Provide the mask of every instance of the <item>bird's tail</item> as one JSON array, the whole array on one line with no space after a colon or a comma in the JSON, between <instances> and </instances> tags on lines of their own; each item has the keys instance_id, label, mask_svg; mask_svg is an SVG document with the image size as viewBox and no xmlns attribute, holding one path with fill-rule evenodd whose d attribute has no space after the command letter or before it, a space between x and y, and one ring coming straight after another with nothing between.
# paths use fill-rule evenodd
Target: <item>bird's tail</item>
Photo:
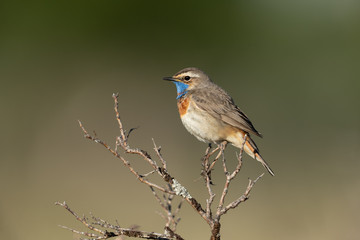
<instances>
[{"instance_id":1,"label":"bird's tail","mask_svg":"<svg viewBox=\"0 0 360 240\"><path fill-rule=\"evenodd\" d=\"M266 162L261 156L259 153L259 151L254 141L248 136L246 139L246 143L244 145L244 151L250 156L261 163L266 170L273 176L274 176L274 173Z\"/></svg>"}]
</instances>

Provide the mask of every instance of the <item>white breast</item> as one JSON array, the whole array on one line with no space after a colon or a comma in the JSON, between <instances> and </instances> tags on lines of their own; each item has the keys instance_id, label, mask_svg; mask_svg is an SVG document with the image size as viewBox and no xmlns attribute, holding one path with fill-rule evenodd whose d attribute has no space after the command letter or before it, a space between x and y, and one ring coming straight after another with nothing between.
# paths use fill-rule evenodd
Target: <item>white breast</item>
<instances>
[{"instance_id":1,"label":"white breast","mask_svg":"<svg viewBox=\"0 0 360 240\"><path fill-rule=\"evenodd\" d=\"M213 117L209 114L193 105L194 104L190 104L186 114L184 114L181 118L183 124L188 131L198 139L205 142L217 142L222 140L219 135L219 132L223 126L222 121Z\"/></svg>"}]
</instances>

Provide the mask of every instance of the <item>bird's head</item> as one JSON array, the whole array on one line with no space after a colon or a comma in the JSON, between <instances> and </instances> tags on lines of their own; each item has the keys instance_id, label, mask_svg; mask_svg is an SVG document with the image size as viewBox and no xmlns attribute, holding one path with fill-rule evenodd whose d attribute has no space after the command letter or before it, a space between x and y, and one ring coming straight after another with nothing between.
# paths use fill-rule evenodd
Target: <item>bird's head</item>
<instances>
[{"instance_id":1,"label":"bird's head","mask_svg":"<svg viewBox=\"0 0 360 240\"><path fill-rule=\"evenodd\" d=\"M178 98L185 94L186 94L186 92L193 89L200 88L205 86L211 82L210 78L202 71L199 69L191 67L192 68L186 68L178 72L174 75L171 77L164 77L163 79L168 81L172 81L176 85L178 96Z\"/></svg>"}]
</instances>

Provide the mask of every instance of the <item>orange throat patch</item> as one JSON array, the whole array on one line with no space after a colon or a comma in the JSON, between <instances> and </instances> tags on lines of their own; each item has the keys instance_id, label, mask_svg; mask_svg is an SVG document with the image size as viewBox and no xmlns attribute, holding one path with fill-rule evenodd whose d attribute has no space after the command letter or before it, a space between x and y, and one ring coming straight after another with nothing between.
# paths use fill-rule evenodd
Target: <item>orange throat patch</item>
<instances>
[{"instance_id":1,"label":"orange throat patch","mask_svg":"<svg viewBox=\"0 0 360 240\"><path fill-rule=\"evenodd\" d=\"M179 113L181 117L186 114L188 109L190 100L189 97L186 97L178 99L177 105L178 107Z\"/></svg>"}]
</instances>

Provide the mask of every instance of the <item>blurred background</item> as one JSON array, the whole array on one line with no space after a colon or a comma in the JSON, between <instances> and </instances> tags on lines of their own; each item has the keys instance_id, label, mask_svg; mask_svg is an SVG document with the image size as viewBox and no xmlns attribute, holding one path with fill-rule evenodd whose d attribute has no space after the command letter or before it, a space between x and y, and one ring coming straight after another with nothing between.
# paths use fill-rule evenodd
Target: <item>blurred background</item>
<instances>
[{"instance_id":1,"label":"blurred background","mask_svg":"<svg viewBox=\"0 0 360 240\"><path fill-rule=\"evenodd\" d=\"M170 171L203 205L207 196L203 181L199 180L201 167L200 160L207 146L188 133L182 125L176 109L176 90L172 83L162 81L162 77L171 75L185 67L194 66L203 70L232 96L237 104L250 118L258 130L264 134L264 139L254 138L263 155L275 172L275 177L266 174L253 189L251 199L222 218L222 232L223 239L355 239L359 238L360 206L359 154L360 150L360 2L355 0L255 1L230 1L226 3L183 1L41 1L12 1L0 2L0 72L1 90L0 225L1 238L10 240L31 239L73 239L77 236L58 227L59 224L81 229L80 224L62 208L54 205L55 201L65 201L81 215L91 213L113 222L117 219L122 227L139 224L142 230L162 232L164 224L156 212L161 210L147 187L136 180L123 165L103 148L85 139L77 123L78 118L89 131L95 130L98 136L113 146L118 130L114 116L112 93L119 92L120 110L125 128L139 127L131 134L130 144L153 153L152 137L161 146ZM186 239L209 239L209 227L186 203L180 213L181 220L177 231ZM265 171L260 164L246 157L240 178L232 185L227 201L233 200L245 191L248 176L253 179ZM216 166L214 175L215 191L220 191L223 185L222 167ZM236 149L229 147L226 154L229 165L234 166ZM147 171L136 158L129 158L142 174Z\"/></svg>"}]
</instances>

